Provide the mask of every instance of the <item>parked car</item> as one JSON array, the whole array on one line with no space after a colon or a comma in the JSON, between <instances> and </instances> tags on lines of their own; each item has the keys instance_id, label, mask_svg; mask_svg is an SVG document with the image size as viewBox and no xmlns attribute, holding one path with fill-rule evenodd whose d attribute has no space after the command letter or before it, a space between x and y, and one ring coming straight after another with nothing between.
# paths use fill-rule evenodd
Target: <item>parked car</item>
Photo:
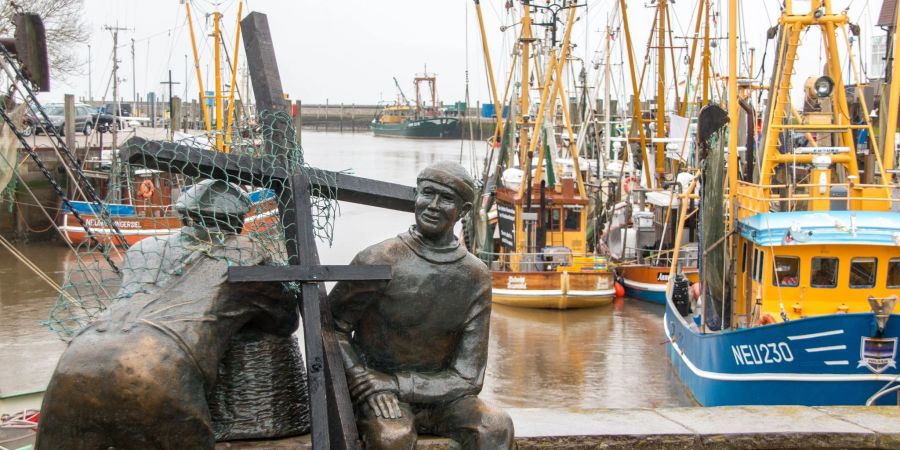
<instances>
[{"instance_id":1,"label":"parked car","mask_svg":"<svg viewBox=\"0 0 900 450\"><path fill-rule=\"evenodd\" d=\"M116 119L110 114L103 113L88 105L80 104L75 105L75 131L88 135L95 129L101 132L109 131ZM44 110L50 122L41 117L26 116L24 122L23 135L29 136L33 133L47 133L51 126L59 135L64 135L64 105L53 104L44 106Z\"/></svg>"},{"instance_id":2,"label":"parked car","mask_svg":"<svg viewBox=\"0 0 900 450\"><path fill-rule=\"evenodd\" d=\"M116 103L107 103L100 108L101 112L119 116L124 117L132 117L132 105L129 103L119 103L119 110L118 114L114 113L116 109Z\"/></svg>"}]
</instances>

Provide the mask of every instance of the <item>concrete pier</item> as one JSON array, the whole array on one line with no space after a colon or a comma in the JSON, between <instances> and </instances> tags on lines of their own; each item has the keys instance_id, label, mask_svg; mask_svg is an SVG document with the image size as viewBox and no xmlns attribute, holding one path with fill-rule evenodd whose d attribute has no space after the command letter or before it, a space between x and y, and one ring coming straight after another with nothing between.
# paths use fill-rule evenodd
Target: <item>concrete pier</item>
<instances>
[{"instance_id":1,"label":"concrete pier","mask_svg":"<svg viewBox=\"0 0 900 450\"><path fill-rule=\"evenodd\" d=\"M580 410L508 409L516 426L516 442L518 450L567 449L658 449L662 450L713 449L719 450L742 449L900 449L900 407L866 407L738 406L707 408L608 409ZM311 449L308 435L272 441L219 443L216 450L232 449L237 450L261 449L296 450ZM452 440L421 436L417 450L439 450L460 449L459 445Z\"/></svg>"}]
</instances>

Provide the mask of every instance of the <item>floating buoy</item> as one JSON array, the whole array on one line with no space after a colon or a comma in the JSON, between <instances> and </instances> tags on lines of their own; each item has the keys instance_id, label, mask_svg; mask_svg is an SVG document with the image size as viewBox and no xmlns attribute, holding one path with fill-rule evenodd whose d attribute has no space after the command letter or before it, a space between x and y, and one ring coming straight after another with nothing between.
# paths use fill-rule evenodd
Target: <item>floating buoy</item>
<instances>
[{"instance_id":1,"label":"floating buoy","mask_svg":"<svg viewBox=\"0 0 900 450\"><path fill-rule=\"evenodd\" d=\"M615 282L614 287L615 293L615 297L619 298L624 297L625 293L625 290L623 286L619 282Z\"/></svg>"}]
</instances>

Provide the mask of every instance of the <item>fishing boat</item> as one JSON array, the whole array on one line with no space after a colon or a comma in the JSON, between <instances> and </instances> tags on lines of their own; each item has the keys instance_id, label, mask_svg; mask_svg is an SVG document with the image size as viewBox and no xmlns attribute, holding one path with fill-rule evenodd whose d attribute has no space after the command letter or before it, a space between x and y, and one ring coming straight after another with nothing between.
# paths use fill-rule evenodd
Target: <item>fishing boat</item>
<instances>
[{"instance_id":1,"label":"fishing boat","mask_svg":"<svg viewBox=\"0 0 900 450\"><path fill-rule=\"evenodd\" d=\"M68 242L74 244L95 240L104 244L131 245L150 236L162 237L179 232L182 222L174 206L181 192L189 188L184 179L171 174L144 168L134 169L118 158L117 129L112 130L113 144L110 150L101 150L99 155L84 161L84 173L104 202L102 212L100 203L91 201L70 201L72 209L63 213L59 230ZM227 95L223 90L223 82L217 70L212 96L207 93L201 76L190 6L187 2L185 6L194 53L194 58L206 133L205 138L172 130L172 139L181 145L227 153L240 150L236 142L232 142L236 84L233 79L237 71L239 50L233 48L232 79ZM269 189L245 188L252 205L242 233L263 231L275 223L277 208L274 192ZM220 47L224 46L220 31L221 13L212 13L215 66L220 67ZM134 139L126 142L121 148L143 144L144 140ZM242 2L239 3L236 25L239 34ZM113 96L117 91L117 75L113 72Z\"/></svg>"},{"instance_id":2,"label":"fishing boat","mask_svg":"<svg viewBox=\"0 0 900 450\"><path fill-rule=\"evenodd\" d=\"M522 55L511 69L510 79L530 80L530 66L540 64L545 70L538 74L535 86L541 102L532 105L529 85L518 83L517 92L508 85L502 103L495 85L486 42L484 47L494 104L510 106L507 118L498 117L494 135L489 141L490 149L481 178L477 204L468 222L472 231L467 237L470 250L491 266L493 302L506 305L533 308L563 309L593 307L611 303L615 297L614 274L603 257L589 249L587 218L592 199L584 181L590 168L585 159L579 156L562 79L568 63L569 39L575 14L573 5L563 9L569 16L564 39L551 45L538 45L532 34L532 14L540 14L526 3L523 8L517 55ZM476 1L476 9L484 37L480 6ZM561 123L554 123L557 111L564 117Z\"/></svg>"},{"instance_id":3,"label":"fishing boat","mask_svg":"<svg viewBox=\"0 0 900 450\"><path fill-rule=\"evenodd\" d=\"M386 106L373 118L370 126L375 136L430 139L460 139L462 132L461 123L458 117L445 115L442 110L442 105L437 98L436 83L436 75L425 73L414 78L416 96L415 105L411 106L395 78L394 80L403 101L398 100L394 104ZM422 95L422 84L427 84L430 95L431 103L427 104Z\"/></svg>"},{"instance_id":4,"label":"fishing boat","mask_svg":"<svg viewBox=\"0 0 900 450\"><path fill-rule=\"evenodd\" d=\"M156 195L155 187L146 198L141 195L149 189L144 188L136 199L131 203L105 204L109 219L102 219L94 204L82 201L74 201L70 202L88 226L95 239L106 245L120 245L123 240L130 246L145 238L152 236L162 237L179 232L182 226L182 219L175 210L174 203L175 194L168 183L160 183L168 189ZM247 193L251 203L250 213L246 218L242 234L262 232L277 224L277 206L274 193L271 189L256 189ZM65 239L74 245L92 240L83 227L74 220L71 212L63 215L59 229ZM140 180L155 182L161 177L167 178L166 174L162 174L157 171L148 170L144 173L137 172ZM111 220L115 228L108 225ZM185 190L191 186L186 186L180 190Z\"/></svg>"},{"instance_id":5,"label":"fishing boat","mask_svg":"<svg viewBox=\"0 0 900 450\"><path fill-rule=\"evenodd\" d=\"M644 59L644 67L636 71L627 11L623 1L618 2L616 10L622 22L634 97L640 99L645 74L655 67L656 83L647 83L655 86L653 110L646 111L639 102L632 102L630 120L626 121L629 138L619 138L617 144L637 143L640 148L642 171L627 171L622 157L611 160L619 163L605 173L620 189L613 189L614 200L609 202L607 227L600 237L604 254L609 255L627 297L665 305L672 249L675 245L675 230L679 211L685 209L692 215L696 208L695 200L682 201L679 194L687 188L694 177L695 151L692 137L696 130L694 117L698 109L708 103L710 90L709 25L711 14L704 14L708 2L701 0L694 25L697 34L705 22L703 37L691 39L690 50L685 46L684 56L687 61L686 79L693 79L696 73L697 82L683 83L683 91L679 92L679 65L674 53L666 50L675 47L672 35L666 32L670 12L669 1L654 2L653 22L648 42L656 44L655 50ZM682 272L692 283L698 280L696 233L696 220L691 220L680 238ZM670 101L670 80L675 89L674 102ZM704 51L698 52L702 43Z\"/></svg>"},{"instance_id":6,"label":"fishing boat","mask_svg":"<svg viewBox=\"0 0 900 450\"><path fill-rule=\"evenodd\" d=\"M843 60L838 61L839 36L848 31L848 14L834 11L830 0L813 0L801 11L793 2L785 1L776 34L777 54L759 151L749 147L740 162L738 127L747 117L739 108L735 0L729 2L729 66L727 114L715 106L701 112L698 139L706 149L704 170L683 198L699 193L701 205L700 223L701 271L699 297L692 295L678 267L678 247L670 271L664 327L669 340L667 353L680 379L701 405L772 404L825 405L897 405L900 373L897 364L897 349L900 330L897 301L900 290L900 216L889 173L894 164L894 125L890 125L882 142L872 141L874 157L861 169L853 130L866 130L875 137L865 102L860 103L865 122L850 123ZM830 108L806 108L798 113L790 103L790 93L801 34L821 29L826 59L824 73L812 83L814 89L806 94L807 104L828 104ZM890 91L887 123L896 124L900 89L895 82ZM850 67L856 67L852 50L845 47ZM862 183L865 169L874 174L872 182ZM893 66L892 78L900 77L900 65ZM682 211L677 234L682 233L685 215ZM794 137L803 134L812 135L806 142ZM894 58L900 58L900 49L894 46ZM861 93L858 75L855 87Z\"/></svg>"},{"instance_id":7,"label":"fishing boat","mask_svg":"<svg viewBox=\"0 0 900 450\"><path fill-rule=\"evenodd\" d=\"M524 197L508 186L500 186L496 189L499 236L499 250L492 264L493 302L513 306L560 309L581 308L609 304L615 296L613 272L607 267L605 258L588 254L586 250L586 208L589 200L576 190L576 179L562 179L560 192L553 189L533 189ZM540 235L542 242L532 242ZM539 247L541 252L528 252Z\"/></svg>"},{"instance_id":8,"label":"fishing boat","mask_svg":"<svg viewBox=\"0 0 900 450\"><path fill-rule=\"evenodd\" d=\"M674 191L651 191L645 193L645 204L650 206L648 211L633 212L634 223L631 229L622 230L625 237L634 236L633 245L635 249L633 263L620 264L616 266L616 273L621 279L627 297L662 305L666 303L666 286L669 281L669 268L672 260L670 250L674 247L677 213L682 207L681 201ZM693 235L694 227L688 226L689 233L682 233L681 257L682 273L691 283L698 282L699 273L697 266L697 245ZM613 241L612 248L618 243Z\"/></svg>"},{"instance_id":9,"label":"fishing boat","mask_svg":"<svg viewBox=\"0 0 900 450\"><path fill-rule=\"evenodd\" d=\"M665 294L671 260L671 250L674 246L677 217L677 212L682 208L682 203L675 191L635 191L639 199L632 202L646 210L630 212L630 218L625 218L631 208L625 207L625 202L621 202L614 210L609 229L604 235L606 251L614 261L619 262L615 267L617 275L620 279L627 297L659 304L665 304ZM688 226L689 232L682 235L681 244L681 263L684 275L692 282L698 281L697 258L697 246L694 237L694 226Z\"/></svg>"}]
</instances>

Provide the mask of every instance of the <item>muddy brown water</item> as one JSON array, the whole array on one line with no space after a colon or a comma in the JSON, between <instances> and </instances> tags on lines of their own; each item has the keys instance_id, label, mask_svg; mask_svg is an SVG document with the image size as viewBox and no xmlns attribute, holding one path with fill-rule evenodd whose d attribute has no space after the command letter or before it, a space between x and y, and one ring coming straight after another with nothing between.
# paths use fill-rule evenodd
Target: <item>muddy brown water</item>
<instances>
[{"instance_id":1,"label":"muddy brown water","mask_svg":"<svg viewBox=\"0 0 900 450\"><path fill-rule=\"evenodd\" d=\"M563 311L531 310L494 305L492 316L489 360L482 396L503 407L574 408L578 409L683 406L694 405L668 364L662 325L663 307L628 299L620 300L611 305L592 309ZM0 392L9 393L44 387L65 345L42 324L56 298L53 290L0 247ZM483 144L466 141L412 140L377 138L364 134L305 132L302 137L307 163L330 170L349 170L356 175L412 185L419 170L433 161L451 159L473 168L485 150ZM347 264L360 249L406 230L413 220L412 214L343 203L335 227L333 244L319 243L322 264ZM57 282L61 282L66 268L72 264L71 252L61 241L19 245L19 249Z\"/></svg>"}]
</instances>

